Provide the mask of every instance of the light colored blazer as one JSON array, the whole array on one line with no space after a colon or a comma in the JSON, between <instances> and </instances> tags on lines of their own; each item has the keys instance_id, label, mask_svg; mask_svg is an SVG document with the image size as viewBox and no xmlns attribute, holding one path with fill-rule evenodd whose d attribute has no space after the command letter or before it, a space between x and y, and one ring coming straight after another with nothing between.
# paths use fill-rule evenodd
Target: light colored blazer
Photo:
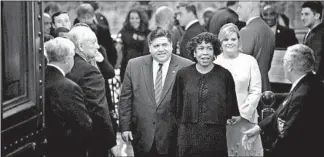
<instances>
[{"instance_id":1,"label":"light colored blazer","mask_svg":"<svg viewBox=\"0 0 324 157\"><path fill-rule=\"evenodd\" d=\"M230 71L233 77L235 83L235 87L238 104L239 109L241 117L246 119L252 123L258 123L258 117L257 108L258 104L261 94L261 76L257 62L252 56L241 53L239 53L238 57L234 59L224 59L223 53L216 57L215 63L220 65Z\"/></svg>"},{"instance_id":2,"label":"light colored blazer","mask_svg":"<svg viewBox=\"0 0 324 157\"><path fill-rule=\"evenodd\" d=\"M128 131L132 131L133 137L134 138L132 142L134 151L141 152L148 152L155 138L157 151L162 154L168 154L171 147L171 139L174 138L172 133L176 127L175 115L172 115L171 101L172 89L175 81L175 77L178 70L193 63L189 60L176 55L172 54L170 64L164 84L159 104L156 103L155 98L152 67L153 59L150 55L134 58L129 61L127 66L120 98L119 107L120 132Z\"/></svg>"}]
</instances>

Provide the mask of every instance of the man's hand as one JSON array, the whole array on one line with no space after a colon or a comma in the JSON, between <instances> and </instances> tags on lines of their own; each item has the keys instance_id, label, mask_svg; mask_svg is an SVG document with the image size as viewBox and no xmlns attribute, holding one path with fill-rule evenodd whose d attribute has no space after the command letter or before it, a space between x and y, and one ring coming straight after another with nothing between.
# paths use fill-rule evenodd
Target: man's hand
<instances>
[{"instance_id":1,"label":"man's hand","mask_svg":"<svg viewBox=\"0 0 324 157\"><path fill-rule=\"evenodd\" d=\"M126 131L122 132L122 135L121 135L124 142L128 142L132 140L133 140L132 132L130 131Z\"/></svg>"},{"instance_id":2,"label":"man's hand","mask_svg":"<svg viewBox=\"0 0 324 157\"><path fill-rule=\"evenodd\" d=\"M250 150L251 150L252 146L252 145L255 141L260 133L260 131L261 131L259 126L257 125L254 126L254 127L242 133L244 134L244 135L242 139L242 145L243 145L245 149Z\"/></svg>"},{"instance_id":3,"label":"man's hand","mask_svg":"<svg viewBox=\"0 0 324 157\"><path fill-rule=\"evenodd\" d=\"M96 62L102 62L104 59L103 55L98 51L96 51L96 57L95 58Z\"/></svg>"}]
</instances>

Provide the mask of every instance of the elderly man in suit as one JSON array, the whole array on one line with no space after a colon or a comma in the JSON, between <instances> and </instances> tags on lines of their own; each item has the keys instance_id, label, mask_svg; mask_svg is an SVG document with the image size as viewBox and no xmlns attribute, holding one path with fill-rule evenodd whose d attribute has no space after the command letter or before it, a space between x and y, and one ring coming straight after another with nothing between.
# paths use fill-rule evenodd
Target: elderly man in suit
<instances>
[{"instance_id":1,"label":"elderly man in suit","mask_svg":"<svg viewBox=\"0 0 324 157\"><path fill-rule=\"evenodd\" d=\"M59 37L45 43L45 46L49 63L48 64L45 71L45 101L46 105L45 112L45 117L47 129L48 148L47 155L50 157L86 157L88 145L92 129L92 120L88 111L85 106L82 89L73 81L65 77L66 74L70 72L74 64L74 45L70 40Z\"/></svg>"},{"instance_id":2,"label":"elderly man in suit","mask_svg":"<svg viewBox=\"0 0 324 157\"><path fill-rule=\"evenodd\" d=\"M71 71L68 75L68 77L79 85L83 90L86 108L89 110L91 117L93 121L93 131L90 151L89 154L90 157L107 157L109 149L114 147L116 144L116 137L114 133L111 120L109 114L109 110L106 97L105 85L105 81L102 75L96 62L95 58L99 52L98 51L99 46L97 42L97 38L94 32L86 25L78 25L73 27L69 33L69 37L73 42L76 46L75 52L76 54L74 58L75 63Z\"/></svg>"},{"instance_id":3,"label":"elderly man in suit","mask_svg":"<svg viewBox=\"0 0 324 157\"><path fill-rule=\"evenodd\" d=\"M262 92L265 91L271 90L270 83L268 75L271 65L273 55L275 46L275 36L268 25L260 18L260 2L256 1L252 2L240 1L238 5L237 12L239 16L239 19L246 22L246 26L241 29L240 32L242 44L242 49L244 53L251 55L256 58L260 69L262 80Z\"/></svg>"},{"instance_id":4,"label":"elderly man in suit","mask_svg":"<svg viewBox=\"0 0 324 157\"><path fill-rule=\"evenodd\" d=\"M276 111L276 112L271 115L249 130L246 131L242 141L249 149L250 144L261 131L263 131L269 135L273 140L271 155L275 157L280 156L322 156L322 147L320 144L324 138L323 135L323 128L320 124L320 120L323 119L322 106L324 102L324 84L320 82L319 78L313 74L312 70L315 60L313 53L313 50L306 46L301 44L297 44L288 48L284 57L284 70L286 78L293 83L290 93Z\"/></svg>"},{"instance_id":5,"label":"elderly man in suit","mask_svg":"<svg viewBox=\"0 0 324 157\"><path fill-rule=\"evenodd\" d=\"M133 59L130 60L127 66L120 98L119 107L120 128L122 133L122 137L124 141L131 141L134 149L134 153L136 157L145 157L172 156L175 150L171 150L172 146L171 145L174 138L173 132L176 127L176 123L174 115L171 114L171 105L170 101L175 78L177 71L183 67L190 65L193 63L189 60L176 55L172 54L172 40L170 32L160 28L158 28L150 33L148 37L149 49L151 54Z\"/></svg>"},{"instance_id":6,"label":"elderly man in suit","mask_svg":"<svg viewBox=\"0 0 324 157\"><path fill-rule=\"evenodd\" d=\"M305 2L302 6L301 17L304 26L308 28L309 30L304 39L303 43L308 46L312 49L314 50L315 59L316 63L314 66L314 70L320 78L324 81L324 60L323 62L324 54L324 24L322 20L322 14L323 6L322 2L318 1L314 2L315 1L307 1L309 2Z\"/></svg>"},{"instance_id":7,"label":"elderly man in suit","mask_svg":"<svg viewBox=\"0 0 324 157\"><path fill-rule=\"evenodd\" d=\"M298 43L294 30L287 27L283 26L278 23L278 18L279 14L276 12L275 8L271 5L265 5L262 9L261 14L262 18L269 26L274 33L275 35L275 47L277 48L281 48L286 49L287 47Z\"/></svg>"},{"instance_id":8,"label":"elderly man in suit","mask_svg":"<svg viewBox=\"0 0 324 157\"><path fill-rule=\"evenodd\" d=\"M178 6L177 7L178 11L177 15L177 19L178 19L181 26L185 27L185 31L183 35L180 40L179 44L180 48L180 56L190 59L188 52L186 47L189 40L199 34L207 31L202 25L201 26L197 17L197 13L195 5L188 3L186 3L180 2Z\"/></svg>"}]
</instances>

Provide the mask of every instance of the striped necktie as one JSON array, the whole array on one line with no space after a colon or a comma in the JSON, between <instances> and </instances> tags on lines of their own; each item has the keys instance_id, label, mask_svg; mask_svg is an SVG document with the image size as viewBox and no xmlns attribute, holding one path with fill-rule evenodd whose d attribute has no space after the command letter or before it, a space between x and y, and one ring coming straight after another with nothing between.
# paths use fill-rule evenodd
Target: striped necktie
<instances>
[{"instance_id":1,"label":"striped necktie","mask_svg":"<svg viewBox=\"0 0 324 157\"><path fill-rule=\"evenodd\" d=\"M157 105L158 103L159 102L162 91L162 69L163 63L162 65L160 62L159 67L156 77L155 84L155 98Z\"/></svg>"}]
</instances>

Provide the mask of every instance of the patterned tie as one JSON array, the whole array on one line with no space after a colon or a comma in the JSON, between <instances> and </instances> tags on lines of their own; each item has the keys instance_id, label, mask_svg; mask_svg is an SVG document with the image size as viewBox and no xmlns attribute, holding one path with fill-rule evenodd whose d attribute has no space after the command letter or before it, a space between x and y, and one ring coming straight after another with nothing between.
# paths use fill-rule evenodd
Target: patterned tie
<instances>
[{"instance_id":1,"label":"patterned tie","mask_svg":"<svg viewBox=\"0 0 324 157\"><path fill-rule=\"evenodd\" d=\"M155 99L157 104L158 104L162 91L162 69L163 63L162 65L160 62L159 67L156 77L155 84Z\"/></svg>"}]
</instances>

